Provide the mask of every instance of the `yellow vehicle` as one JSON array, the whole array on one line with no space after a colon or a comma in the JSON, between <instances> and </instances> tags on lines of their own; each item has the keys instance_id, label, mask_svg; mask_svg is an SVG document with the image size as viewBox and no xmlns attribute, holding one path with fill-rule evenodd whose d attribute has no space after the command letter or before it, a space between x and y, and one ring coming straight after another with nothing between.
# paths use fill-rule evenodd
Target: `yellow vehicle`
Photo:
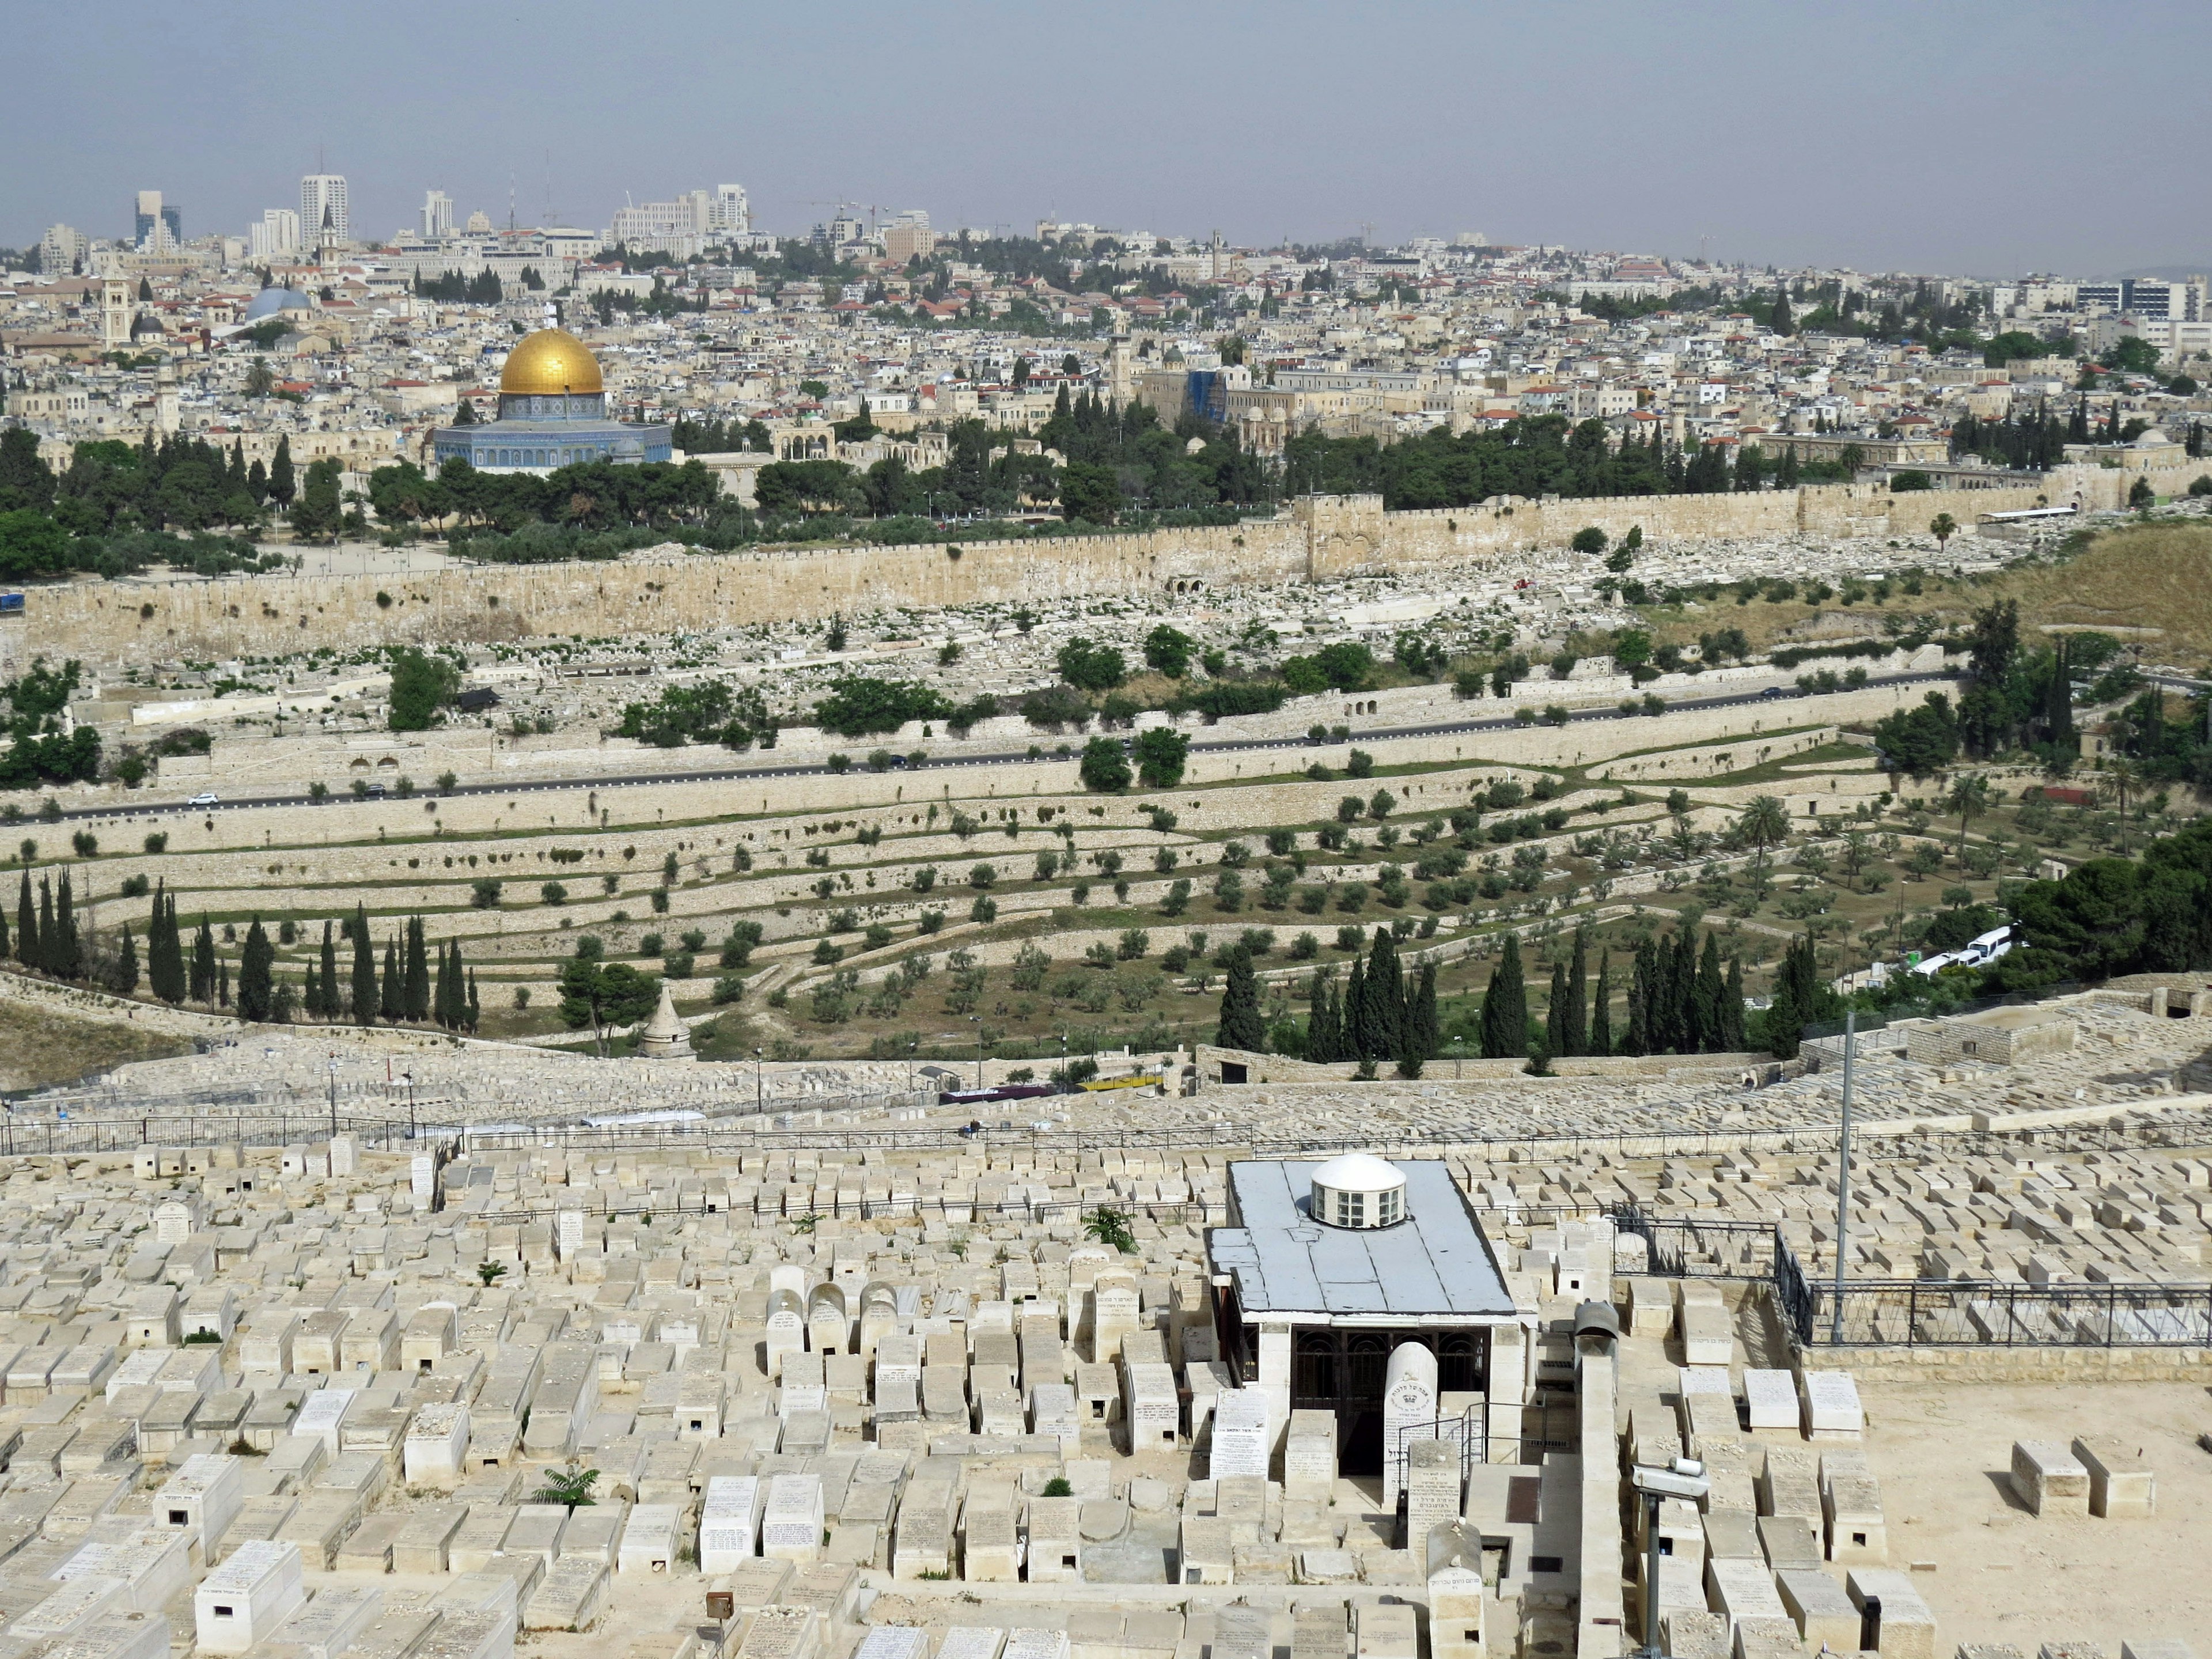
<instances>
[{"instance_id":1,"label":"yellow vehicle","mask_svg":"<svg viewBox=\"0 0 2212 1659\"><path fill-rule=\"evenodd\" d=\"M1158 1073L1111 1079L1101 1079L1085 1081L1079 1086L1083 1091L1092 1092L1159 1085L1163 1079Z\"/></svg>"}]
</instances>

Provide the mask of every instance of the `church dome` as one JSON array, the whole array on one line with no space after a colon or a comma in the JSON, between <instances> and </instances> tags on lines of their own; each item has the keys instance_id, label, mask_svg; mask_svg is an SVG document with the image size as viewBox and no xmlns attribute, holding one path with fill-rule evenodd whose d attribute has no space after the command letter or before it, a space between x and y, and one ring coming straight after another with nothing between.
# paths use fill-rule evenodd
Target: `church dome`
<instances>
[{"instance_id":1,"label":"church dome","mask_svg":"<svg viewBox=\"0 0 2212 1659\"><path fill-rule=\"evenodd\" d=\"M502 394L592 394L603 392L601 374L595 359L581 342L562 330L550 327L531 334L518 343L507 357L500 380Z\"/></svg>"},{"instance_id":2,"label":"church dome","mask_svg":"<svg viewBox=\"0 0 2212 1659\"><path fill-rule=\"evenodd\" d=\"M243 320L249 322L259 320L284 311L312 309L312 302L306 294L288 288L272 287L262 289L247 306L243 313Z\"/></svg>"}]
</instances>

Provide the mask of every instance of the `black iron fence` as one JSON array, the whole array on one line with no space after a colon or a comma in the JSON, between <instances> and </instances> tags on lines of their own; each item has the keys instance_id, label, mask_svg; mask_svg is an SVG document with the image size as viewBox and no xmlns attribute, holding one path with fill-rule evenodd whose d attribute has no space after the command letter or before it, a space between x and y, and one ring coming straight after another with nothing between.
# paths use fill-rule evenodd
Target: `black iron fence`
<instances>
[{"instance_id":1,"label":"black iron fence","mask_svg":"<svg viewBox=\"0 0 2212 1659\"><path fill-rule=\"evenodd\" d=\"M1644 1239L1651 1273L1658 1276L1737 1279L1766 1283L1784 1328L1797 1348L1872 1346L2212 1347L2212 1284L2076 1283L2050 1285L1984 1281L1846 1279L1841 1286L1809 1274L1779 1230L1765 1224L1709 1220L1690 1216L1655 1216L1633 1205L1608 1211L1618 1230Z\"/></svg>"},{"instance_id":2,"label":"black iron fence","mask_svg":"<svg viewBox=\"0 0 2212 1659\"><path fill-rule=\"evenodd\" d=\"M2084 1282L2054 1285L1918 1280L1844 1282L1838 1326L1836 1286L1815 1281L1810 1285L1799 1341L1811 1346L2212 1347L2212 1284L2174 1285Z\"/></svg>"}]
</instances>

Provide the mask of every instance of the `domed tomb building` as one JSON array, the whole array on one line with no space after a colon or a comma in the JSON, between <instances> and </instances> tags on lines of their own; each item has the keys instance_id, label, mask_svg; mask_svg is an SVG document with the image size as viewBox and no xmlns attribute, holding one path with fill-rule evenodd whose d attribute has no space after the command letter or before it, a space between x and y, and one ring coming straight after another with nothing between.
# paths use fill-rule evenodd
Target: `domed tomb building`
<instances>
[{"instance_id":1,"label":"domed tomb building","mask_svg":"<svg viewBox=\"0 0 2212 1659\"><path fill-rule=\"evenodd\" d=\"M518 342L506 361L501 380L498 417L491 422L440 428L434 435L434 460L465 459L482 471L545 474L563 466L594 460L631 465L672 459L672 429L667 425L632 424L608 418L602 374L593 356L581 342L561 329L546 327Z\"/></svg>"},{"instance_id":2,"label":"domed tomb building","mask_svg":"<svg viewBox=\"0 0 2212 1659\"><path fill-rule=\"evenodd\" d=\"M1532 1382L1533 1308L1518 1308L1488 1240L1447 1164L1434 1158L1394 1163L1361 1152L1321 1162L1237 1162L1228 1169L1229 1224L1207 1234L1218 1351L1236 1385L1261 1396L1269 1453L1291 1457L1285 1438L1295 1413L1314 1425L1333 1422L1337 1474L1382 1474L1394 1499L1410 1438L1455 1439L1469 1461L1485 1462L1482 1442L1513 1446Z\"/></svg>"}]
</instances>

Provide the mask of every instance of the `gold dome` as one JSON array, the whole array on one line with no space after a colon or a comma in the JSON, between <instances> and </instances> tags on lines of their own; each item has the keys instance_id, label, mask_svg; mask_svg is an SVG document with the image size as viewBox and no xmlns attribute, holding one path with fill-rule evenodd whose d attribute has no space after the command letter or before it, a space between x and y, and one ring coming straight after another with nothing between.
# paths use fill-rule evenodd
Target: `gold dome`
<instances>
[{"instance_id":1,"label":"gold dome","mask_svg":"<svg viewBox=\"0 0 2212 1659\"><path fill-rule=\"evenodd\" d=\"M514 347L505 363L499 389L505 394L594 394L603 392L602 375L594 358L580 341L561 329L549 327L527 336Z\"/></svg>"}]
</instances>

